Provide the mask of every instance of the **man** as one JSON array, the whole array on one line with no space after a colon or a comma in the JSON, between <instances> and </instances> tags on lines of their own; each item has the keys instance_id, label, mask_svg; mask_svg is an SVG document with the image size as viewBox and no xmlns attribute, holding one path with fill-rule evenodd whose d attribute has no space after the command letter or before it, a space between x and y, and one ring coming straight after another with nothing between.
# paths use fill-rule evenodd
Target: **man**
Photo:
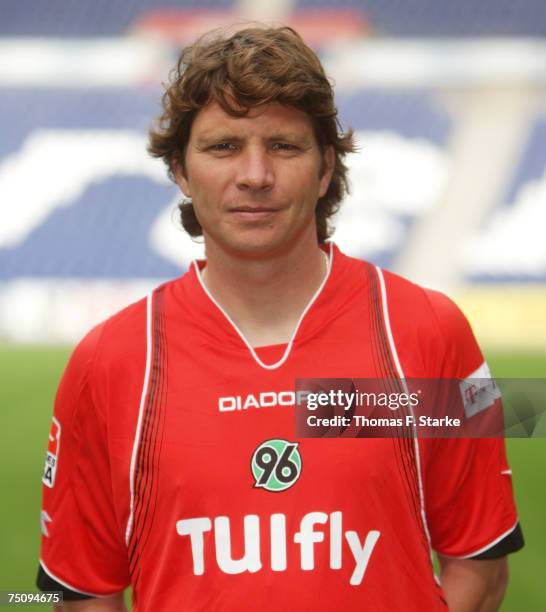
<instances>
[{"instance_id":1,"label":"man","mask_svg":"<svg viewBox=\"0 0 546 612\"><path fill-rule=\"evenodd\" d=\"M188 201L181 205L182 222L191 235L204 235L207 261L196 262L182 278L167 283L93 330L75 350L59 387L44 484L45 525L38 583L42 589L64 589L68 610L123 610L122 591L131 584L136 610L422 610L489 611L498 609L507 582L506 554L523 546L502 440L296 439L294 432L294 384L297 377L348 378L418 377L465 378L487 371L466 319L447 298L344 255L328 241L330 216L336 211L347 187L343 157L353 149L351 134L340 133L331 87L315 54L288 28L245 29L230 37L204 38L183 53L164 98L164 111L158 128L151 133L150 152L163 159ZM441 587L435 579L430 554L434 548L441 558Z\"/></svg>"}]
</instances>

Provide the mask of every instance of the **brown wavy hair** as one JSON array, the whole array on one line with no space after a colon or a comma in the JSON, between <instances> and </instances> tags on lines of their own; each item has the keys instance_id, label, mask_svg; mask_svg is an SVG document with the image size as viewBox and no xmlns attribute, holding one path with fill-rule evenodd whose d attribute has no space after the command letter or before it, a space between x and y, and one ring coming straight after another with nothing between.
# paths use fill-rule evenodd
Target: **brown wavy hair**
<instances>
[{"instance_id":1,"label":"brown wavy hair","mask_svg":"<svg viewBox=\"0 0 546 612\"><path fill-rule=\"evenodd\" d=\"M317 239L322 244L331 234L333 229L328 220L338 211L342 200L349 188L344 156L355 149L352 131L343 132L337 116L332 87L317 56L304 42L298 33L289 27L250 27L238 31L230 36L220 31L210 32L199 38L193 45L183 49L176 66L172 71L162 99L163 111L155 127L150 130L148 150L152 156L163 159L173 180L176 165L184 172L184 159L193 121L200 109L215 100L227 114L238 117L245 116L251 108L273 102L292 106L308 114L312 121L316 138L321 150L326 146L332 146L335 154L334 172L326 194L318 200L316 208ZM194 238L203 234L190 200L184 200L179 206L181 222L185 230Z\"/></svg>"}]
</instances>

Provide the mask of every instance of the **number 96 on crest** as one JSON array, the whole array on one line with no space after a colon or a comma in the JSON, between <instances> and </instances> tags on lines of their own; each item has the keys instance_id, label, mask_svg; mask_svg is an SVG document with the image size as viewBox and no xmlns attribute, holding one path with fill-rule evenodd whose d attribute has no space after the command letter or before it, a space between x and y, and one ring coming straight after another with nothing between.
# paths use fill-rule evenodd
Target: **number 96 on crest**
<instances>
[{"instance_id":1,"label":"number 96 on crest","mask_svg":"<svg viewBox=\"0 0 546 612\"><path fill-rule=\"evenodd\" d=\"M297 443L279 439L271 439L263 442L254 452L251 461L251 470L255 482L254 487L263 488L272 492L284 491L293 485L299 478L302 466L302 462Z\"/></svg>"}]
</instances>

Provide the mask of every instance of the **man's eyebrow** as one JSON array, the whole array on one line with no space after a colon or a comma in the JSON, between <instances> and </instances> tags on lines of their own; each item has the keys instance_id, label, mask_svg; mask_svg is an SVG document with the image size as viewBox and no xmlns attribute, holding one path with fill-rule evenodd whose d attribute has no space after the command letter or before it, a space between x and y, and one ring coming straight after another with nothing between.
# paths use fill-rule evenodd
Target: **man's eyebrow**
<instances>
[{"instance_id":1,"label":"man's eyebrow","mask_svg":"<svg viewBox=\"0 0 546 612\"><path fill-rule=\"evenodd\" d=\"M196 137L196 146L204 146L215 143L228 142L240 143L246 139L235 132L227 131L204 131ZM312 143L312 135L289 131L285 131L281 130L268 135L264 140L269 143L274 142L281 142L285 141L291 143L306 145Z\"/></svg>"},{"instance_id":2,"label":"man's eyebrow","mask_svg":"<svg viewBox=\"0 0 546 612\"><path fill-rule=\"evenodd\" d=\"M205 144L213 142L231 142L236 141L238 142L242 140L242 138L234 133L230 132L211 131L209 132L204 132L198 135L196 139L197 144Z\"/></svg>"},{"instance_id":3,"label":"man's eyebrow","mask_svg":"<svg viewBox=\"0 0 546 612\"><path fill-rule=\"evenodd\" d=\"M311 141L312 137L308 134L293 132L285 132L281 130L278 132L271 135L266 139L269 141L285 141L301 143L306 143Z\"/></svg>"}]
</instances>

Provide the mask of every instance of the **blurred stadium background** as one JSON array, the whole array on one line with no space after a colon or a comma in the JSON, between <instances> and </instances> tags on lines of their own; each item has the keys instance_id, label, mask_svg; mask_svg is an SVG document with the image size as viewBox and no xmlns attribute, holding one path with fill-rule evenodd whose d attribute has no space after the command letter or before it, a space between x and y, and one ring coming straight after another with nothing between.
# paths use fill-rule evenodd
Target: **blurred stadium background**
<instances>
[{"instance_id":1,"label":"blurred stadium background","mask_svg":"<svg viewBox=\"0 0 546 612\"><path fill-rule=\"evenodd\" d=\"M353 188L333 238L349 253L363 257L451 295L467 313L498 377L546 377L546 5L544 0L347 0L47 0L0 0L0 384L5 441L0 455L4 500L1 524L0 589L33 589L38 544L39 484L53 394L70 346L90 327L165 279L180 275L201 249L178 228L174 212L179 196L161 164L146 155L146 131L158 113L162 87L181 47L211 28L255 20L293 25L318 51L335 84L342 125L356 129L361 150L349 160ZM528 548L512 559L512 582L503 610L546 610L546 540L542 525L546 504L543 472L546 461L544 440L516 440L508 442Z\"/></svg>"}]
</instances>

